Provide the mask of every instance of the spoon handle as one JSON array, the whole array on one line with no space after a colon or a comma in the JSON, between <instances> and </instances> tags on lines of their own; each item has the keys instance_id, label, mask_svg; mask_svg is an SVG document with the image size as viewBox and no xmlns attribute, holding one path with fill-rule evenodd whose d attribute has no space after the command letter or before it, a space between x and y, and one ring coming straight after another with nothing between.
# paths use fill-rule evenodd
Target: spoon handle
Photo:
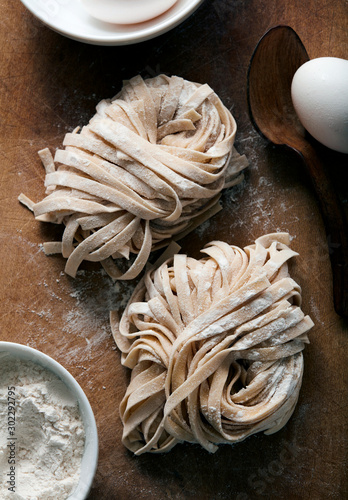
<instances>
[{"instance_id":1,"label":"spoon handle","mask_svg":"<svg viewBox=\"0 0 348 500\"><path fill-rule=\"evenodd\" d=\"M337 313L342 316L348 317L348 226L346 218L334 188L326 172L323 164L316 151L310 143L306 142L298 152L302 157L306 166L318 199L322 214L325 226L329 253L331 263L333 279L333 290L334 306Z\"/></svg>"}]
</instances>

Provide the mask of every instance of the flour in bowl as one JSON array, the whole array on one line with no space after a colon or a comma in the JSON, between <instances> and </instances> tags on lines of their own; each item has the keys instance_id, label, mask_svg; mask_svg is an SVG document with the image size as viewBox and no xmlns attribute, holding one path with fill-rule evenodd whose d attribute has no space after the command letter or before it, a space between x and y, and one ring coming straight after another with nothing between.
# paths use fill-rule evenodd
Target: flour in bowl
<instances>
[{"instance_id":1,"label":"flour in bowl","mask_svg":"<svg viewBox=\"0 0 348 500\"><path fill-rule=\"evenodd\" d=\"M73 492L79 481L81 461L84 449L85 432L77 401L63 382L52 372L33 362L18 359L6 353L0 353L0 497L5 500L64 500Z\"/></svg>"}]
</instances>

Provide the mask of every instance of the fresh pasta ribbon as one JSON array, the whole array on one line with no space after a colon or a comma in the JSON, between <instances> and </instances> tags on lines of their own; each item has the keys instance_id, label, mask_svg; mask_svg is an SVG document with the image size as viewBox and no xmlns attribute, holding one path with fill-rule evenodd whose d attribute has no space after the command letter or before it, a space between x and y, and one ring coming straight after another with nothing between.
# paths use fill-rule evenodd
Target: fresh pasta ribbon
<instances>
[{"instance_id":1,"label":"fresh pasta ribbon","mask_svg":"<svg viewBox=\"0 0 348 500\"><path fill-rule=\"evenodd\" d=\"M66 225L62 241L43 244L46 253L62 253L67 260L65 272L74 277L82 261L99 261L114 279L134 279L144 267L151 251L168 245L170 241L179 239L217 211L221 191L240 182L243 178L242 170L247 166L246 158L238 154L233 147L237 126L232 115L209 86L193 83L176 76L170 77L161 75L147 80L137 76L126 82L121 91L114 99L100 101L96 113L87 126L66 135L63 143L64 149L57 150L54 159L47 148L39 152L46 171L45 184L47 196L36 204L22 194L18 199L33 211L37 220ZM117 259L128 260L131 254L137 255L126 271L121 271L116 263Z\"/></svg>"},{"instance_id":2,"label":"fresh pasta ribbon","mask_svg":"<svg viewBox=\"0 0 348 500\"><path fill-rule=\"evenodd\" d=\"M179 442L198 443L210 452L216 452L218 444L238 442L257 432L274 433L284 426L292 414L298 399L303 373L303 349L308 341L307 332L313 325L312 320L301 311L301 289L288 274L288 260L297 254L289 248L290 238L287 233L273 233L258 238L254 244L243 249L215 240L201 251L207 255L199 260L178 254L155 269L148 270L137 286L120 320L115 312L111 312L111 327L117 345L121 352L121 363L131 370L131 380L120 406L120 413L124 428L122 441L126 447L138 455L147 452L167 452Z\"/></svg>"}]
</instances>

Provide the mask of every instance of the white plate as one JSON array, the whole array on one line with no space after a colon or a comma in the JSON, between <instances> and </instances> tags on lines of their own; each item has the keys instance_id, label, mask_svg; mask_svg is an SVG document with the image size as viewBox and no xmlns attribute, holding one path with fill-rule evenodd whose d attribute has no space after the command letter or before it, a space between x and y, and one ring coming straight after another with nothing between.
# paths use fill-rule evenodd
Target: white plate
<instances>
[{"instance_id":1,"label":"white plate","mask_svg":"<svg viewBox=\"0 0 348 500\"><path fill-rule=\"evenodd\" d=\"M59 33L72 39L87 43L98 45L125 45L144 41L153 38L170 30L182 22L201 4L203 0L178 0L176 4L166 12L154 19L142 23L131 25L121 25L104 23L93 18L87 13L79 0L20 0L30 12L50 28Z\"/></svg>"}]
</instances>

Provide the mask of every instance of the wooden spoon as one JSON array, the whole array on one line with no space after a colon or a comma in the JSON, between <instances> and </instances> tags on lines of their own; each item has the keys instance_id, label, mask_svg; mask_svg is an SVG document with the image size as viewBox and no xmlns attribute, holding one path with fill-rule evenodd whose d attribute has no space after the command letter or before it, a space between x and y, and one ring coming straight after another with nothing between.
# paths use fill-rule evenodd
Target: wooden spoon
<instances>
[{"instance_id":1,"label":"wooden spoon","mask_svg":"<svg viewBox=\"0 0 348 500\"><path fill-rule=\"evenodd\" d=\"M268 31L260 40L252 56L248 71L247 93L250 117L256 129L272 143L288 147L300 155L306 167L319 202L326 230L333 276L333 286L334 304L336 312L343 316L348 316L348 228L344 213L326 172L321 159L312 145L307 134L300 123L293 106L291 96L291 83L296 70L309 59L306 51L300 39L294 30L288 26L276 26Z\"/></svg>"}]
</instances>

